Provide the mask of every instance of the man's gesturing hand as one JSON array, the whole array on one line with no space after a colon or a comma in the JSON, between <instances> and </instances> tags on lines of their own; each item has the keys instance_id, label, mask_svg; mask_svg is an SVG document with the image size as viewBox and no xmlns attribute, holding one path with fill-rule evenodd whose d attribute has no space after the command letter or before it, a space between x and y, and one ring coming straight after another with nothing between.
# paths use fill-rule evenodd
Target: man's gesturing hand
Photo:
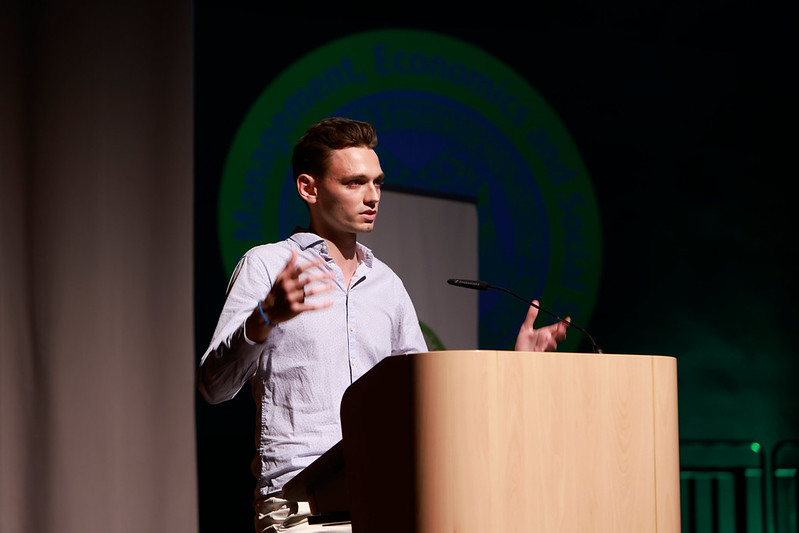
<instances>
[{"instance_id":1,"label":"man's gesturing hand","mask_svg":"<svg viewBox=\"0 0 799 533\"><path fill-rule=\"evenodd\" d=\"M533 327L538 314L538 308L530 306L524 322L521 327L518 334L515 349L519 351L556 351L558 343L562 342L566 337L567 324L560 321L551 325L537 329ZM538 305L538 301L534 301L535 304ZM564 319L568 322L570 318Z\"/></svg>"},{"instance_id":2,"label":"man's gesturing hand","mask_svg":"<svg viewBox=\"0 0 799 533\"><path fill-rule=\"evenodd\" d=\"M286 266L277 277L270 291L260 303L260 309L256 307L247 322L247 332L250 339L256 342L263 342L266 338L268 331L264 316L274 325L291 319L303 312L326 308L332 305L332 300L307 302L306 299L312 295L332 290L333 286L332 279L334 274L324 267L324 260L320 258L299 265L297 259L297 251L292 249L292 255Z\"/></svg>"}]
</instances>

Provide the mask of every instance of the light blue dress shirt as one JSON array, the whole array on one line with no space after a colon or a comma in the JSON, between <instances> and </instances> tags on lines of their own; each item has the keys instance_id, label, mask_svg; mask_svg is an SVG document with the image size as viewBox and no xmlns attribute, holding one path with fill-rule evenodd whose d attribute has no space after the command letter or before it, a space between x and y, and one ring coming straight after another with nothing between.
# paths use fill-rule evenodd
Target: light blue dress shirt
<instances>
[{"instance_id":1,"label":"light blue dress shirt","mask_svg":"<svg viewBox=\"0 0 799 533\"><path fill-rule=\"evenodd\" d=\"M390 355L426 352L427 348L413 305L399 277L367 248L359 244L360 263L348 287L344 285L343 273L328 254L326 242L313 233L296 233L285 241L254 247L242 257L230 281L224 306L209 348L202 357L199 376L199 387L207 401L217 403L231 398L250 380L257 410L256 426L258 450L252 466L257 482L256 499L279 492L286 482L341 439L340 404L345 389L381 360ZM298 250L298 262L323 257L326 267L335 273L335 289L308 297L334 301L330 308L306 312L273 328L264 344L254 344L246 338L244 323L260 300L266 297L274 280L290 259L292 249Z\"/></svg>"}]
</instances>

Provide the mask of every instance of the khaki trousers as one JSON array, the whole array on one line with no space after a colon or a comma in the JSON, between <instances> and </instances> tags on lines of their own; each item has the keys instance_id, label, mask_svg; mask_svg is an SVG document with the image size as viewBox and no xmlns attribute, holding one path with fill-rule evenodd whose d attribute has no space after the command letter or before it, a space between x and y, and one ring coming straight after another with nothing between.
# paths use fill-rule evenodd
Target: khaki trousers
<instances>
[{"instance_id":1,"label":"khaki trousers","mask_svg":"<svg viewBox=\"0 0 799 533\"><path fill-rule=\"evenodd\" d=\"M275 533L287 531L291 533L352 533L351 524L344 524L332 526L315 525L308 524L308 518L311 514L308 502L292 502L275 496L255 503L255 533Z\"/></svg>"}]
</instances>

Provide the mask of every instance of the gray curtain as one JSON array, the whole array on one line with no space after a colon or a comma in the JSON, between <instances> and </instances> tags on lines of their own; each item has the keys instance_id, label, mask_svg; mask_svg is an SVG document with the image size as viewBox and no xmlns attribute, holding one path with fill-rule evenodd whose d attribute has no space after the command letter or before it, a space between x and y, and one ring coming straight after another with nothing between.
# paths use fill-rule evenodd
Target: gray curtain
<instances>
[{"instance_id":1,"label":"gray curtain","mask_svg":"<svg viewBox=\"0 0 799 533\"><path fill-rule=\"evenodd\" d=\"M191 4L180 0L40 2L0 2L0 351L0 533L195 532L197 523L194 411L194 352L192 328L192 153Z\"/></svg>"}]
</instances>

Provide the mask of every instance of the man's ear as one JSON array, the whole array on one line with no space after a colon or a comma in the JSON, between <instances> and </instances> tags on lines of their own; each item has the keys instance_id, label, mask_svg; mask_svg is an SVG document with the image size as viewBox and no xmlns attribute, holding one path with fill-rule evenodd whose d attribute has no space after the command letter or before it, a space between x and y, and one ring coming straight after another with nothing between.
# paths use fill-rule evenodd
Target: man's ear
<instances>
[{"instance_id":1,"label":"man's ear","mask_svg":"<svg viewBox=\"0 0 799 533\"><path fill-rule=\"evenodd\" d=\"M316 181L314 177L308 174L300 174L296 180L297 189L300 196L306 203L311 204L316 203L317 192Z\"/></svg>"}]
</instances>

